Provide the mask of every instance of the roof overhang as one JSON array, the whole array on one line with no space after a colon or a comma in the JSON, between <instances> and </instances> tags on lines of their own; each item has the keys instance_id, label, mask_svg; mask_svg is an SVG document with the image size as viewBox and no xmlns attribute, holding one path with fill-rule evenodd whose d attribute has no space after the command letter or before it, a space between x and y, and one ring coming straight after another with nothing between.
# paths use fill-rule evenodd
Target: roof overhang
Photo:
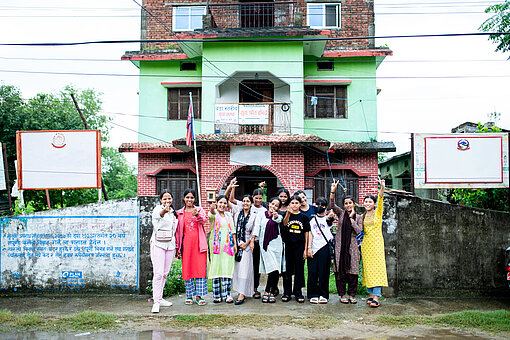
<instances>
[{"instance_id":1,"label":"roof overhang","mask_svg":"<svg viewBox=\"0 0 510 340\"><path fill-rule=\"evenodd\" d=\"M348 153L363 153L386 152L395 152L396 148L393 142L357 142L353 143L334 143L329 147L329 152Z\"/></svg>"},{"instance_id":2,"label":"roof overhang","mask_svg":"<svg viewBox=\"0 0 510 340\"><path fill-rule=\"evenodd\" d=\"M183 151L175 147L169 143L122 143L119 148L119 152L126 152L147 153L183 153Z\"/></svg>"}]
</instances>

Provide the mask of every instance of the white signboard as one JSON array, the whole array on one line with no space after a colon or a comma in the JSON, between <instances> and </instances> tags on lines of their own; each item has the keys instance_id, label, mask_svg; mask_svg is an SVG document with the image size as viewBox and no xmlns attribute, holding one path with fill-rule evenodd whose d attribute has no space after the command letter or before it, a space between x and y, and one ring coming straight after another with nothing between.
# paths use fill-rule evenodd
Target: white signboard
<instances>
[{"instance_id":1,"label":"white signboard","mask_svg":"<svg viewBox=\"0 0 510 340\"><path fill-rule=\"evenodd\" d=\"M17 132L18 186L20 190L41 189L86 188L99 188L101 184L101 156L100 133L96 130L62 130L58 131L27 131Z\"/></svg>"},{"instance_id":2,"label":"white signboard","mask_svg":"<svg viewBox=\"0 0 510 340\"><path fill-rule=\"evenodd\" d=\"M414 176L415 188L504 188L509 186L508 134L500 133L488 133L484 134L444 134L440 135L424 134L414 134Z\"/></svg>"},{"instance_id":3,"label":"white signboard","mask_svg":"<svg viewBox=\"0 0 510 340\"><path fill-rule=\"evenodd\" d=\"M238 104L215 104L215 124L238 124Z\"/></svg>"},{"instance_id":4,"label":"white signboard","mask_svg":"<svg viewBox=\"0 0 510 340\"><path fill-rule=\"evenodd\" d=\"M4 161L3 158L2 143L0 143L0 190L7 190L5 179Z\"/></svg>"},{"instance_id":5,"label":"white signboard","mask_svg":"<svg viewBox=\"0 0 510 340\"><path fill-rule=\"evenodd\" d=\"M230 165L271 165L271 146L230 146Z\"/></svg>"},{"instance_id":6,"label":"white signboard","mask_svg":"<svg viewBox=\"0 0 510 340\"><path fill-rule=\"evenodd\" d=\"M47 288L78 289L101 286L131 290L136 290L138 286L138 215L132 216L37 216L6 218L1 219L1 235L0 288L14 288L28 285L32 288Z\"/></svg>"},{"instance_id":7,"label":"white signboard","mask_svg":"<svg viewBox=\"0 0 510 340\"><path fill-rule=\"evenodd\" d=\"M265 104L239 104L239 124L246 125L267 125L269 122L269 105Z\"/></svg>"}]
</instances>

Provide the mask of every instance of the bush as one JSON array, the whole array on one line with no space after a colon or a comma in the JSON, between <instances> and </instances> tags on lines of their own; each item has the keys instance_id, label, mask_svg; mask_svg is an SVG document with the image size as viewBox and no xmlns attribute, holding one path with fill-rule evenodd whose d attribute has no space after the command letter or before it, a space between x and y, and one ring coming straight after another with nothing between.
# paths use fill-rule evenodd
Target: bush
<instances>
[{"instance_id":1,"label":"bush","mask_svg":"<svg viewBox=\"0 0 510 340\"><path fill-rule=\"evenodd\" d=\"M182 276L182 270L181 261L176 259L173 262L168 275L163 291L163 297L175 295L185 292L185 285ZM152 280L149 280L146 288L146 292L152 296Z\"/></svg>"}]
</instances>

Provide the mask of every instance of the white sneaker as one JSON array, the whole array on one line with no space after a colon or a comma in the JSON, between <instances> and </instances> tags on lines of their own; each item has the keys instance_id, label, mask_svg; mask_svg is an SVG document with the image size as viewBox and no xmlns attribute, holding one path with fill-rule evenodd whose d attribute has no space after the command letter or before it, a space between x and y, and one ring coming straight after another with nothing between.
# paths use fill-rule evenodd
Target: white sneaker
<instances>
[{"instance_id":1,"label":"white sneaker","mask_svg":"<svg viewBox=\"0 0 510 340\"><path fill-rule=\"evenodd\" d=\"M173 305L173 303L169 301L162 299L160 301L160 306L163 307L169 307Z\"/></svg>"},{"instance_id":2,"label":"white sneaker","mask_svg":"<svg viewBox=\"0 0 510 340\"><path fill-rule=\"evenodd\" d=\"M151 311L153 313L159 313L160 307L160 303L154 303Z\"/></svg>"}]
</instances>

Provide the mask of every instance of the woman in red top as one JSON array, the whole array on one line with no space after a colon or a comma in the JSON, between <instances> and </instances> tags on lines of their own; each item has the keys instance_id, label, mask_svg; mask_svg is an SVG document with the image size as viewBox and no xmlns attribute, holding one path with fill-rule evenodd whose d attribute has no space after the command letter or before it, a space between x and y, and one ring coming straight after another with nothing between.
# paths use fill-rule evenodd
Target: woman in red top
<instances>
[{"instance_id":1,"label":"woman in red top","mask_svg":"<svg viewBox=\"0 0 510 340\"><path fill-rule=\"evenodd\" d=\"M193 189L185 189L183 201L184 200L185 206L181 209L177 211L178 223L176 234L176 244L177 256L182 258L182 274L186 289L186 298L185 303L190 305L193 304L193 297L196 297L197 304L201 305L205 305L205 301L203 298L207 293L207 234L208 230L204 227L206 220L206 214L202 207L194 205L196 194Z\"/></svg>"}]
</instances>

